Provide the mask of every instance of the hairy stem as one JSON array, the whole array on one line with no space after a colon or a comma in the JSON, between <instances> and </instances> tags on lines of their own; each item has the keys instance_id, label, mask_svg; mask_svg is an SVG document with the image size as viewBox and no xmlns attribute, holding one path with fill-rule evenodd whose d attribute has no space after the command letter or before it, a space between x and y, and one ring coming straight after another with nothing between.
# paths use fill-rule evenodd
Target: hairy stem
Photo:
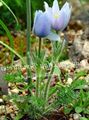
<instances>
[{"instance_id":1,"label":"hairy stem","mask_svg":"<svg viewBox=\"0 0 89 120\"><path fill-rule=\"evenodd\" d=\"M39 51L38 55L39 53L39 58L40 58L41 46L41 41L42 41L40 37L39 39L39 46L38 53Z\"/></svg>"},{"instance_id":2,"label":"hairy stem","mask_svg":"<svg viewBox=\"0 0 89 120\"><path fill-rule=\"evenodd\" d=\"M40 71L41 67L40 69L41 64L40 63L41 51L41 40L42 42L41 38L39 38L39 42L38 55L39 58L37 71L37 75L36 88L36 94L37 98L39 95L40 89L39 91L40 87Z\"/></svg>"},{"instance_id":3,"label":"hairy stem","mask_svg":"<svg viewBox=\"0 0 89 120\"><path fill-rule=\"evenodd\" d=\"M39 86L40 80L39 71L37 75L36 86L36 97L39 97Z\"/></svg>"},{"instance_id":4,"label":"hairy stem","mask_svg":"<svg viewBox=\"0 0 89 120\"><path fill-rule=\"evenodd\" d=\"M50 74L47 81L44 93L44 96L45 102L49 101L48 100L48 93L50 88L50 84L53 73L54 72L55 64L53 62L52 68L50 72ZM44 108L45 110L45 105ZM46 103L45 103L45 104L46 104Z\"/></svg>"}]
</instances>

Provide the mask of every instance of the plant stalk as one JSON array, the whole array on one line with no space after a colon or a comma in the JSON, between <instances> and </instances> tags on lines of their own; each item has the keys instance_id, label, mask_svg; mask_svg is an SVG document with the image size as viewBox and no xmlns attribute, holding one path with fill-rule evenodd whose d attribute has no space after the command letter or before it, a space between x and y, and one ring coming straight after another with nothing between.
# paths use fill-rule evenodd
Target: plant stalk
<instances>
[{"instance_id":1,"label":"plant stalk","mask_svg":"<svg viewBox=\"0 0 89 120\"><path fill-rule=\"evenodd\" d=\"M40 82L40 71L41 67L40 69L40 63L41 51L41 40L42 42L41 38L39 38L39 42L38 55L39 61L37 71L37 75L36 88L36 97L40 96L39 95Z\"/></svg>"},{"instance_id":2,"label":"plant stalk","mask_svg":"<svg viewBox=\"0 0 89 120\"><path fill-rule=\"evenodd\" d=\"M47 81L44 93L44 96L45 102L49 101L48 100L48 94L50 86L50 84L53 72L54 72L55 64L53 62L52 68L50 72L50 74ZM45 110L45 105L44 108ZM45 104L46 104L46 103L45 103Z\"/></svg>"},{"instance_id":3,"label":"plant stalk","mask_svg":"<svg viewBox=\"0 0 89 120\"><path fill-rule=\"evenodd\" d=\"M31 46L30 36L31 30L31 0L26 0L27 14L27 60L28 68L27 72L28 76L28 83L30 86L32 82L31 75L31 68L30 70L31 64L31 58L30 60L31 52L30 48Z\"/></svg>"},{"instance_id":4,"label":"plant stalk","mask_svg":"<svg viewBox=\"0 0 89 120\"><path fill-rule=\"evenodd\" d=\"M36 97L39 97L39 86L40 82L39 71L37 71L38 73L37 74L36 87ZM38 70L39 70L39 69L38 68Z\"/></svg>"},{"instance_id":5,"label":"plant stalk","mask_svg":"<svg viewBox=\"0 0 89 120\"><path fill-rule=\"evenodd\" d=\"M39 53L39 57L40 59L41 47L41 41L42 41L40 37L39 39L39 48L38 53L39 51L38 55Z\"/></svg>"}]
</instances>

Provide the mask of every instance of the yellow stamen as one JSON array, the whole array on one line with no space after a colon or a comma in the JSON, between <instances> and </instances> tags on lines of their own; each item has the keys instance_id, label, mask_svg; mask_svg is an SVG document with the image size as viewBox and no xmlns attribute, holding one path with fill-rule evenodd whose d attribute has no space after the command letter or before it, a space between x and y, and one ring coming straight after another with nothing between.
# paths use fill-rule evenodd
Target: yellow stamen
<instances>
[{"instance_id":1,"label":"yellow stamen","mask_svg":"<svg viewBox=\"0 0 89 120\"><path fill-rule=\"evenodd\" d=\"M59 16L58 14L54 14L54 18L56 19L60 17Z\"/></svg>"}]
</instances>

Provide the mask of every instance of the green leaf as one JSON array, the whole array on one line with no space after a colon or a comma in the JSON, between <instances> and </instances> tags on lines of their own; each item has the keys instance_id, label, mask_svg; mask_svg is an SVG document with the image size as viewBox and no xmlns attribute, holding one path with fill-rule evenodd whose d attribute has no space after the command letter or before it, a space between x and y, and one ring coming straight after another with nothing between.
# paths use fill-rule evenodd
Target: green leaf
<instances>
[{"instance_id":1,"label":"green leaf","mask_svg":"<svg viewBox=\"0 0 89 120\"><path fill-rule=\"evenodd\" d=\"M87 75L87 72L83 70L81 71L80 71L76 73L75 74L75 80L83 76Z\"/></svg>"},{"instance_id":2,"label":"green leaf","mask_svg":"<svg viewBox=\"0 0 89 120\"><path fill-rule=\"evenodd\" d=\"M86 81L81 79L77 79L73 81L71 85L72 88L75 89L83 89L84 87L85 84L86 86Z\"/></svg>"},{"instance_id":3,"label":"green leaf","mask_svg":"<svg viewBox=\"0 0 89 120\"><path fill-rule=\"evenodd\" d=\"M57 92L57 88L55 87L51 87L49 91L49 97L52 95Z\"/></svg>"},{"instance_id":4,"label":"green leaf","mask_svg":"<svg viewBox=\"0 0 89 120\"><path fill-rule=\"evenodd\" d=\"M89 120L89 119L88 119L85 117L81 117L80 120Z\"/></svg>"},{"instance_id":5,"label":"green leaf","mask_svg":"<svg viewBox=\"0 0 89 120\"><path fill-rule=\"evenodd\" d=\"M2 2L0 2L0 7L3 6Z\"/></svg>"},{"instance_id":6,"label":"green leaf","mask_svg":"<svg viewBox=\"0 0 89 120\"><path fill-rule=\"evenodd\" d=\"M64 112L65 114L69 114L71 112L72 108L73 107L67 107L69 106L65 107L64 108Z\"/></svg>"},{"instance_id":7,"label":"green leaf","mask_svg":"<svg viewBox=\"0 0 89 120\"><path fill-rule=\"evenodd\" d=\"M84 107L86 108L82 111L84 112L82 113L87 114L89 115L89 108Z\"/></svg>"},{"instance_id":8,"label":"green leaf","mask_svg":"<svg viewBox=\"0 0 89 120\"><path fill-rule=\"evenodd\" d=\"M83 108L79 106L80 107L76 107L75 109L76 113L81 113L83 110Z\"/></svg>"},{"instance_id":9,"label":"green leaf","mask_svg":"<svg viewBox=\"0 0 89 120\"><path fill-rule=\"evenodd\" d=\"M18 120L22 118L24 116L22 114L18 114L14 119L14 120Z\"/></svg>"},{"instance_id":10,"label":"green leaf","mask_svg":"<svg viewBox=\"0 0 89 120\"><path fill-rule=\"evenodd\" d=\"M54 69L54 73L52 74L58 75L59 80L60 80L61 72L58 66L56 65Z\"/></svg>"}]
</instances>

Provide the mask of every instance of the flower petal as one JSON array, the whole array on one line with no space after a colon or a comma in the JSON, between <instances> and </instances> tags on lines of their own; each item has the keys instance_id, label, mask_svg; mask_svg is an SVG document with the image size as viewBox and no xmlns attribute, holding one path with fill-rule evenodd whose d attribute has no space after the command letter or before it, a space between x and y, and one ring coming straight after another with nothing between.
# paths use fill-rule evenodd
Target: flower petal
<instances>
[{"instance_id":1,"label":"flower petal","mask_svg":"<svg viewBox=\"0 0 89 120\"><path fill-rule=\"evenodd\" d=\"M42 13L42 11L40 10L38 11L36 11L35 14L34 22L32 30L33 34L34 33L34 29L36 22L38 18Z\"/></svg>"},{"instance_id":2,"label":"flower petal","mask_svg":"<svg viewBox=\"0 0 89 120\"><path fill-rule=\"evenodd\" d=\"M52 28L56 30L57 31L62 29L64 25L64 11L60 12L62 11L59 12L59 17L58 18L54 18L53 16L52 23Z\"/></svg>"},{"instance_id":3,"label":"flower petal","mask_svg":"<svg viewBox=\"0 0 89 120\"><path fill-rule=\"evenodd\" d=\"M39 14L40 13L36 14L36 16L33 29L34 34L35 34L40 37L45 37L50 33L51 25L51 24L47 16L47 14L45 11L44 13L42 12Z\"/></svg>"},{"instance_id":4,"label":"flower petal","mask_svg":"<svg viewBox=\"0 0 89 120\"><path fill-rule=\"evenodd\" d=\"M48 5L45 1L44 4L45 10L50 21L51 23L53 18L52 13L52 8L48 6Z\"/></svg>"},{"instance_id":5,"label":"flower petal","mask_svg":"<svg viewBox=\"0 0 89 120\"><path fill-rule=\"evenodd\" d=\"M64 18L65 22L64 20L64 25L62 29L66 29L65 28L67 25L70 19L71 14L71 10L72 8L68 2L66 2L62 8L61 11L64 12Z\"/></svg>"},{"instance_id":6,"label":"flower petal","mask_svg":"<svg viewBox=\"0 0 89 120\"><path fill-rule=\"evenodd\" d=\"M55 34L57 33L50 32L50 33L46 38L52 41L60 41L61 40L59 36L60 35Z\"/></svg>"},{"instance_id":7,"label":"flower petal","mask_svg":"<svg viewBox=\"0 0 89 120\"><path fill-rule=\"evenodd\" d=\"M58 14L60 10L59 9L58 1L56 0L54 0L52 10L53 15Z\"/></svg>"},{"instance_id":8,"label":"flower petal","mask_svg":"<svg viewBox=\"0 0 89 120\"><path fill-rule=\"evenodd\" d=\"M47 2L44 2L44 7L47 12L50 8Z\"/></svg>"}]
</instances>

